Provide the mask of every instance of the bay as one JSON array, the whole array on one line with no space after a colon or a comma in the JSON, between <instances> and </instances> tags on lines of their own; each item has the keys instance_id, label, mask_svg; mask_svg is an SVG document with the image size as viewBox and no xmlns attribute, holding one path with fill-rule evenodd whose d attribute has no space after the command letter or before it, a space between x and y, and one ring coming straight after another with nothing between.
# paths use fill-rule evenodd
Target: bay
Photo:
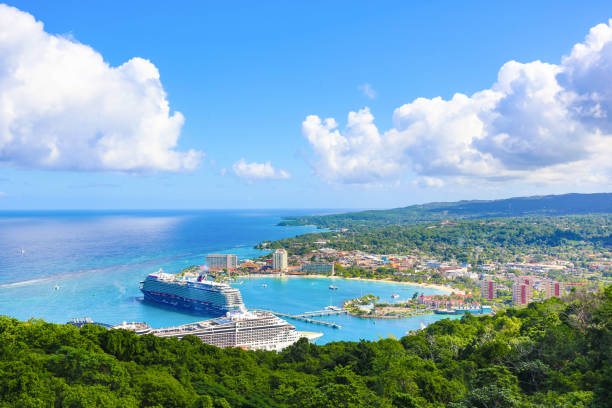
<instances>
[{"instance_id":1,"label":"bay","mask_svg":"<svg viewBox=\"0 0 612 408\"><path fill-rule=\"evenodd\" d=\"M75 317L89 316L96 321L112 324L128 321L145 321L155 328L187 323L207 318L160 307L143 302L137 285L147 274L162 268L167 272L177 272L187 266L205 263L205 254L214 252L237 253L240 259L257 257L265 253L252 247L260 241L278 239L315 231L315 227L281 227L277 225L283 215L292 215L325 213L325 210L205 210L201 211L58 211L0 212L0 313L23 320L38 318L61 324ZM247 307L267 309L287 313L300 313L321 309L330 304L339 306L345 300L367 293L371 293L391 301L390 295L396 293L402 298L410 297L415 291L431 294L441 293L436 289L391 283L333 279L285 278L244 278L240 288ZM324 332L318 343L340 340L376 339L390 335L401 337L406 332L443 317L431 315L407 319L389 320L360 319L348 316L320 317L342 325L341 330L291 320L299 330ZM336 292L327 288L332 283L340 288Z\"/></svg>"}]
</instances>

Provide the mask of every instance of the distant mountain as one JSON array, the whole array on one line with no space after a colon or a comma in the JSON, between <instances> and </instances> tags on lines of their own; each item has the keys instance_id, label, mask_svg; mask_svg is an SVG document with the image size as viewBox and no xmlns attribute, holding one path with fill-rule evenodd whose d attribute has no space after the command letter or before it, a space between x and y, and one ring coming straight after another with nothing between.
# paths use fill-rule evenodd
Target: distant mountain
<instances>
[{"instance_id":1,"label":"distant mountain","mask_svg":"<svg viewBox=\"0 0 612 408\"><path fill-rule=\"evenodd\" d=\"M434 221L446 218L459 218L463 219L478 218L534 216L549 216L612 213L612 193L578 194L573 194L521 197L487 201L481 200L431 203L387 210L373 210L321 216L299 217L286 217L281 224L286 225L297 225L312 224L324 227L334 227L364 225L382 225L412 223Z\"/></svg>"},{"instance_id":2,"label":"distant mountain","mask_svg":"<svg viewBox=\"0 0 612 408\"><path fill-rule=\"evenodd\" d=\"M519 216L544 214L549 215L584 214L591 213L612 213L612 193L578 194L574 194L520 197L506 199L485 201L462 201L450 203L433 203L407 207L397 210L408 210L420 207L425 210L432 213L448 212L453 215L500 216Z\"/></svg>"}]
</instances>

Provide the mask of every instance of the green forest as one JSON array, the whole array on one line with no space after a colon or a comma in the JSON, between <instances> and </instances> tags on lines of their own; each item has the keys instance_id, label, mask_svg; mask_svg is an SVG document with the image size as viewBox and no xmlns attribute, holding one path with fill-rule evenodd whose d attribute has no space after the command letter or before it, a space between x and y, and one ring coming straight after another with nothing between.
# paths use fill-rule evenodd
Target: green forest
<instances>
[{"instance_id":1,"label":"green forest","mask_svg":"<svg viewBox=\"0 0 612 408\"><path fill-rule=\"evenodd\" d=\"M573 261L579 266L582 260L579 251L585 249L596 249L608 252L612 244L612 215L582 215L550 217L522 217L448 221L401 225L354 226L347 231L332 231L301 235L297 237L264 243L261 247L272 249L284 247L294 254L307 254L318 248L314 241L327 240L326 246L339 250L358 250L379 254L409 254L417 251L445 260L454 260L476 264L490 262L520 261L526 256L535 254L557 256Z\"/></svg>"},{"instance_id":2,"label":"green forest","mask_svg":"<svg viewBox=\"0 0 612 408\"><path fill-rule=\"evenodd\" d=\"M563 301L557 299L531 304L526 308L501 311L494 316L478 317L467 315L458 320L441 320L420 331L400 339L386 338L378 341L336 342L320 346L302 340L280 353L218 348L204 344L192 335L180 340L137 335L123 330L108 330L91 324L79 329L70 325L57 325L38 320L22 322L6 317L0 317L0 406L5 407L395 407L499 407L612 407L612 285L596 294L573 292Z\"/></svg>"}]
</instances>

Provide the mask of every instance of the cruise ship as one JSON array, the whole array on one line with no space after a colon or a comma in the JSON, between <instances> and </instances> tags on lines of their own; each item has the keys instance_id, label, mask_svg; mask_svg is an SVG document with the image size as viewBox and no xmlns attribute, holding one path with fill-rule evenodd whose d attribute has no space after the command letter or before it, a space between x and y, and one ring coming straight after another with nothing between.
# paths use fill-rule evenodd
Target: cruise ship
<instances>
[{"instance_id":1,"label":"cruise ship","mask_svg":"<svg viewBox=\"0 0 612 408\"><path fill-rule=\"evenodd\" d=\"M294 343L301 337L305 337L311 340L320 337L323 333L300 332L296 331L294 326L282 319L267 311L238 311L236 312L227 312L225 316L209 320L173 327L153 329L145 323L124 323L114 326L113 329L124 329L133 331L139 334L151 334L162 337L174 337L181 338L187 335L195 335L205 343L223 348L232 347L237 347L250 350L258 350L279 351Z\"/></svg>"},{"instance_id":2,"label":"cruise ship","mask_svg":"<svg viewBox=\"0 0 612 408\"><path fill-rule=\"evenodd\" d=\"M145 300L190 310L194 312L212 315L223 315L228 312L245 311L240 291L226 284L205 279L203 275L178 276L173 274L164 273L161 269L157 272L149 275L141 283L140 289L144 295Z\"/></svg>"}]
</instances>

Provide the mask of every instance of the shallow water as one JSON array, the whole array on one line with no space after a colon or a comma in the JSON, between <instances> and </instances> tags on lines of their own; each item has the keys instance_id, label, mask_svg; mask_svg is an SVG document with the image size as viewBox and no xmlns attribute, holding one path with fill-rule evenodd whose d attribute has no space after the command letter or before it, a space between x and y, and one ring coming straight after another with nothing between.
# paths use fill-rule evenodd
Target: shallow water
<instances>
[{"instance_id":1,"label":"shallow water","mask_svg":"<svg viewBox=\"0 0 612 408\"><path fill-rule=\"evenodd\" d=\"M73 317L89 316L96 321L113 324L125 321L145 321L155 327L178 325L207 318L143 303L138 287L139 283L148 273L162 268L167 272L177 272L188 265L203 264L207 253L218 252L236 253L241 258L256 257L263 253L252 246L265 239L273 240L315 231L313 227L276 227L283 214L314 213L295 210L238 211L144 211L112 212L0 212L0 313L24 320L34 317L61 324ZM407 299L416 291L428 294L441 293L437 290L392 283L334 279L332 283L340 288L336 291L329 290L332 279L284 278L242 278L243 284L237 285L248 308L261 308L288 313L300 313L321 309L329 304L340 305L345 300L370 292L390 302L393 292ZM346 316L321 317L316 319L333 321L343 326L340 330L297 321L291 321L299 330L324 332L324 336L317 342L322 343L337 340L375 339L391 335L401 337L405 332L444 317L433 315L407 319L389 320L362 319Z\"/></svg>"}]
</instances>

